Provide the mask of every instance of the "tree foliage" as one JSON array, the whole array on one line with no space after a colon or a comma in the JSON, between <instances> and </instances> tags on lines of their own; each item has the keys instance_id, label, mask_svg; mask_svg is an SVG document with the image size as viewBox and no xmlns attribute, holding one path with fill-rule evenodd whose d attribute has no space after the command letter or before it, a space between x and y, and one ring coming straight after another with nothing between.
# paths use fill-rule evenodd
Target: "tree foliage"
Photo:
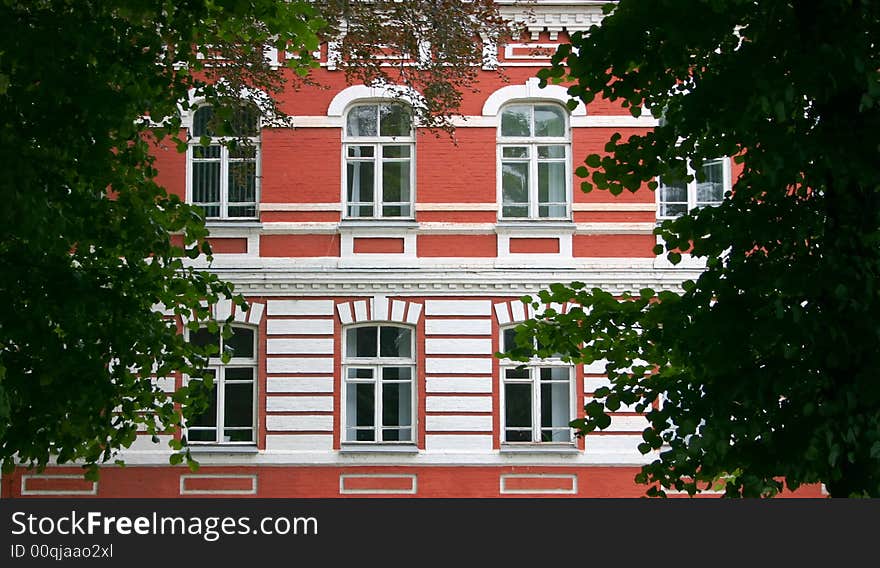
<instances>
[{"instance_id":1,"label":"tree foliage","mask_svg":"<svg viewBox=\"0 0 880 568\"><path fill-rule=\"evenodd\" d=\"M5 299L0 315L0 459L6 472L19 463L40 469L52 461L85 463L90 476L135 440L139 428L153 435L175 432L192 409L203 405L210 380L196 381L169 396L149 377L201 376L209 351L184 343L179 327L184 318L193 327L210 320L208 306L225 296L246 307L232 287L207 271L190 269L187 260L211 254L202 211L169 194L157 183L151 144L164 139L185 148L187 142L179 137L181 117L197 99L213 105L217 132L234 134L236 111L244 101L256 102L270 119L282 115L273 98L292 80L306 81L322 38L339 36L339 10L361 10L360 3L313 3L305 1L163 0L9 0L0 4L0 153L5 170L0 178L0 289ZM462 49L461 38L483 24L489 35L500 29L488 2L449 1L443 5L464 15L462 31L445 13L439 26L397 27L380 36L382 43L408 48L416 31L438 49L432 61L442 62L447 52L458 54L446 63L451 78L468 76L458 68L469 61L464 54L482 52L478 42ZM442 75L435 73L411 84L424 90L432 114L453 113L456 101L447 98ZM389 3L421 23L434 17L435 2L410 0ZM364 58L381 46L357 44L369 37L368 30L341 53L347 62L355 49ZM408 84L409 78L382 67L364 79ZM287 70L278 70L266 56L267 45L296 56L287 58ZM187 452L172 454L172 464L191 458ZM185 447L185 438L171 441L175 450ZM182 235L182 245L172 243L171 235ZM434 32L449 35L445 44Z\"/></svg>"},{"instance_id":2,"label":"tree foliage","mask_svg":"<svg viewBox=\"0 0 880 568\"><path fill-rule=\"evenodd\" d=\"M807 484L823 482L832 496L880 495L880 392L874 368L880 331L880 169L876 168L880 139L880 6L857 0L762 2L735 0L674 0L651 2L621 0L599 26L571 38L541 75L543 82L570 80L569 94L586 104L600 96L618 102L637 116L649 107L661 123L648 134L610 138L602 155L587 155L582 190L629 191L655 189L658 175L686 176L688 163L696 172L705 160L733 155L740 169L731 192L720 206L700 209L659 225L655 232L665 244L654 251L677 264L685 253L706 260L706 269L678 292L638 290L619 297L576 283L555 285L532 300L537 303L573 301L580 306L563 315L551 310L521 332L523 337L536 335L548 351L567 352L575 362L606 360L611 386L597 391L596 400L585 407L586 418L573 422L582 434L606 427L621 404L639 404L650 422L638 449L655 457L636 478L657 495L672 487L693 494L723 480L726 496L769 496Z\"/></svg>"}]
</instances>

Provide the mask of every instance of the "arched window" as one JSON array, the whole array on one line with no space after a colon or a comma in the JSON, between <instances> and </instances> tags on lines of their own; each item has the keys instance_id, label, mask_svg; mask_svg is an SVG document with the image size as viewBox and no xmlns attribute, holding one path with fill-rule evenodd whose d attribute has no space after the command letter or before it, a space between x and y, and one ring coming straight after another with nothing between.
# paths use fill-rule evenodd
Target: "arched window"
<instances>
[{"instance_id":1,"label":"arched window","mask_svg":"<svg viewBox=\"0 0 880 568\"><path fill-rule=\"evenodd\" d=\"M346 114L343 149L345 165L344 182L347 218L413 218L414 158L414 141L412 115L409 108L401 103L362 103L351 107Z\"/></svg>"},{"instance_id":2,"label":"arched window","mask_svg":"<svg viewBox=\"0 0 880 568\"><path fill-rule=\"evenodd\" d=\"M504 107L501 112L498 141L500 195L502 204L501 219L570 219L570 134L568 114L563 107L552 103L516 103Z\"/></svg>"},{"instance_id":3,"label":"arched window","mask_svg":"<svg viewBox=\"0 0 880 568\"><path fill-rule=\"evenodd\" d=\"M573 430L568 426L574 415L574 367L557 357L535 359L524 365L518 362L504 361L501 366L502 398L502 444L528 443L552 443L573 444ZM502 330L502 351L508 351L514 347L515 327L509 327Z\"/></svg>"},{"instance_id":4,"label":"arched window","mask_svg":"<svg viewBox=\"0 0 880 568\"><path fill-rule=\"evenodd\" d=\"M719 158L704 162L701 169L703 180L698 182L695 170L688 168L688 174L694 178L689 181L682 179L676 179L670 176L660 177L658 191L658 218L665 219L678 217L693 209L702 207L719 205L723 199L725 194L731 187L729 165L729 158Z\"/></svg>"},{"instance_id":5,"label":"arched window","mask_svg":"<svg viewBox=\"0 0 880 568\"><path fill-rule=\"evenodd\" d=\"M344 384L344 423L343 442L411 443L415 441L414 417L415 413L415 353L414 334L412 328L402 326L384 325L363 325L347 327L344 336L343 380Z\"/></svg>"},{"instance_id":6,"label":"arched window","mask_svg":"<svg viewBox=\"0 0 880 568\"><path fill-rule=\"evenodd\" d=\"M259 139L259 114L254 106L244 106L233 112L231 120L223 121L215 119L213 106L202 106L194 113L189 150L188 195L191 203L203 207L207 219L252 219L257 217L260 137ZM229 140L235 140L235 144L230 147Z\"/></svg>"},{"instance_id":7,"label":"arched window","mask_svg":"<svg viewBox=\"0 0 880 568\"><path fill-rule=\"evenodd\" d=\"M255 431L256 401L255 390L257 371L256 331L251 327L232 326L232 336L225 338L220 332L211 332L205 327L189 333L189 341L195 345L204 346L212 345L218 347L218 352L209 358L207 372L213 379L214 383L209 406L203 413L192 418L187 425L187 440L192 443L256 443ZM231 356L228 362L222 363L221 356L225 352Z\"/></svg>"}]
</instances>

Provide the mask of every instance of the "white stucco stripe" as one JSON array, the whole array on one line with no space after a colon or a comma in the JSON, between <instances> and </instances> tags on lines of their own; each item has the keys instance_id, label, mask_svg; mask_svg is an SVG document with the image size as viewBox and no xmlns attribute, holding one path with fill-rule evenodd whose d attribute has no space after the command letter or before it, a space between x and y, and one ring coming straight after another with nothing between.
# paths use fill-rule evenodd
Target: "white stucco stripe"
<instances>
[{"instance_id":1,"label":"white stucco stripe","mask_svg":"<svg viewBox=\"0 0 880 568\"><path fill-rule=\"evenodd\" d=\"M604 359L600 359L589 364L584 364L584 373L589 374L604 374L606 371L606 365L608 361Z\"/></svg>"},{"instance_id":2,"label":"white stucco stripe","mask_svg":"<svg viewBox=\"0 0 880 568\"><path fill-rule=\"evenodd\" d=\"M248 323L255 325L259 325L262 319L264 312L265 305L261 303L250 303L247 318Z\"/></svg>"},{"instance_id":3,"label":"white stucco stripe","mask_svg":"<svg viewBox=\"0 0 880 568\"><path fill-rule=\"evenodd\" d=\"M492 312L491 300L425 300L425 312L427 316L441 316L445 315L456 316L463 316L467 315L480 316L490 316Z\"/></svg>"},{"instance_id":4,"label":"white stucco stripe","mask_svg":"<svg viewBox=\"0 0 880 568\"><path fill-rule=\"evenodd\" d=\"M277 339L269 338L266 343L267 347L267 354L333 354L334 348L334 340L331 338L308 338L286 339Z\"/></svg>"},{"instance_id":5,"label":"white stucco stripe","mask_svg":"<svg viewBox=\"0 0 880 568\"><path fill-rule=\"evenodd\" d=\"M457 416L436 416L430 415L426 417L426 431L430 432L443 431L491 432L492 428L492 416L467 416L463 415Z\"/></svg>"},{"instance_id":6,"label":"white stucco stripe","mask_svg":"<svg viewBox=\"0 0 880 568\"><path fill-rule=\"evenodd\" d=\"M302 412L312 411L316 412L327 411L333 411L333 396L295 396L291 397L283 396L271 396L266 398L266 408L267 412L299 411Z\"/></svg>"},{"instance_id":7,"label":"white stucco stripe","mask_svg":"<svg viewBox=\"0 0 880 568\"><path fill-rule=\"evenodd\" d=\"M611 383L607 377L596 377L584 376L584 389L585 393L593 393L597 389L601 387L610 387Z\"/></svg>"},{"instance_id":8,"label":"white stucco stripe","mask_svg":"<svg viewBox=\"0 0 880 568\"><path fill-rule=\"evenodd\" d=\"M434 435L428 434L425 438L426 450L429 452L442 452L446 451L467 452L472 452L479 453L492 451L493 438L492 435Z\"/></svg>"},{"instance_id":9,"label":"white stucco stripe","mask_svg":"<svg viewBox=\"0 0 880 568\"><path fill-rule=\"evenodd\" d=\"M276 357L272 358L268 358L266 363L267 373L333 373L334 369L334 360L331 358L304 358L282 357Z\"/></svg>"},{"instance_id":10,"label":"white stucco stripe","mask_svg":"<svg viewBox=\"0 0 880 568\"><path fill-rule=\"evenodd\" d=\"M492 412L492 398L488 396L426 396L426 408L427 412Z\"/></svg>"},{"instance_id":11,"label":"white stucco stripe","mask_svg":"<svg viewBox=\"0 0 880 568\"><path fill-rule=\"evenodd\" d=\"M266 418L266 426L267 430L274 431L332 431L333 425L333 416L316 416L300 415L286 416L268 415Z\"/></svg>"},{"instance_id":12,"label":"white stucco stripe","mask_svg":"<svg viewBox=\"0 0 880 568\"><path fill-rule=\"evenodd\" d=\"M267 377L267 393L332 393L334 389L334 382L332 377Z\"/></svg>"},{"instance_id":13,"label":"white stucco stripe","mask_svg":"<svg viewBox=\"0 0 880 568\"><path fill-rule=\"evenodd\" d=\"M426 373L431 374L490 374L492 371L492 359L488 357L484 358L463 357L447 358L433 358L427 357L425 363Z\"/></svg>"},{"instance_id":14,"label":"white stucco stripe","mask_svg":"<svg viewBox=\"0 0 880 568\"><path fill-rule=\"evenodd\" d=\"M492 331L492 322L488 319L427 319L425 325L425 335L490 335Z\"/></svg>"},{"instance_id":15,"label":"white stucco stripe","mask_svg":"<svg viewBox=\"0 0 880 568\"><path fill-rule=\"evenodd\" d=\"M462 339L442 338L427 338L425 341L425 350L426 354L469 354L492 355L492 339L484 339L466 338Z\"/></svg>"},{"instance_id":16,"label":"white stucco stripe","mask_svg":"<svg viewBox=\"0 0 880 568\"><path fill-rule=\"evenodd\" d=\"M266 437L266 451L332 451L333 435L309 434L268 434Z\"/></svg>"},{"instance_id":17,"label":"white stucco stripe","mask_svg":"<svg viewBox=\"0 0 880 568\"><path fill-rule=\"evenodd\" d=\"M492 392L492 377L428 377L426 380L426 393L479 393L486 394Z\"/></svg>"},{"instance_id":18,"label":"white stucco stripe","mask_svg":"<svg viewBox=\"0 0 880 568\"><path fill-rule=\"evenodd\" d=\"M329 319L296 319L292 320L276 319L269 319L267 322L267 335L332 335L334 331L333 321Z\"/></svg>"},{"instance_id":19,"label":"white stucco stripe","mask_svg":"<svg viewBox=\"0 0 880 568\"><path fill-rule=\"evenodd\" d=\"M322 316L333 315L333 300L268 300L267 305L267 311L269 315L289 315Z\"/></svg>"}]
</instances>

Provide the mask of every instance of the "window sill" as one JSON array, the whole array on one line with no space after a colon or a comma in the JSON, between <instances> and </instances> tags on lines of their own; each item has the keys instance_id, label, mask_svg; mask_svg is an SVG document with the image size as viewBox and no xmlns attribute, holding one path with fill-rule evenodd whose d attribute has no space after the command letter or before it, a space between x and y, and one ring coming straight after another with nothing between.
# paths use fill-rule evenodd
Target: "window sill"
<instances>
[{"instance_id":1,"label":"window sill","mask_svg":"<svg viewBox=\"0 0 880 568\"><path fill-rule=\"evenodd\" d=\"M339 229L356 228L374 228L378 226L385 228L393 227L396 228L416 228L420 225L415 219L409 218L345 218L339 221Z\"/></svg>"},{"instance_id":2,"label":"window sill","mask_svg":"<svg viewBox=\"0 0 880 568\"><path fill-rule=\"evenodd\" d=\"M201 444L195 445L191 444L187 446L192 454L257 454L259 450L256 445L235 445L213 444Z\"/></svg>"},{"instance_id":3,"label":"window sill","mask_svg":"<svg viewBox=\"0 0 880 568\"><path fill-rule=\"evenodd\" d=\"M573 444L560 444L556 445L542 444L526 444L520 445L502 444L500 450L500 454L557 454L576 455L581 453L580 448Z\"/></svg>"},{"instance_id":4,"label":"window sill","mask_svg":"<svg viewBox=\"0 0 880 568\"><path fill-rule=\"evenodd\" d=\"M413 444L392 445L388 444L342 444L339 450L340 453L347 454L370 453L370 454L381 453L404 454L418 454L419 448Z\"/></svg>"},{"instance_id":5,"label":"window sill","mask_svg":"<svg viewBox=\"0 0 880 568\"><path fill-rule=\"evenodd\" d=\"M262 228L262 223L257 219L243 219L239 220L225 219L209 219L204 223L208 229L215 228L234 228L238 229L243 228Z\"/></svg>"}]
</instances>

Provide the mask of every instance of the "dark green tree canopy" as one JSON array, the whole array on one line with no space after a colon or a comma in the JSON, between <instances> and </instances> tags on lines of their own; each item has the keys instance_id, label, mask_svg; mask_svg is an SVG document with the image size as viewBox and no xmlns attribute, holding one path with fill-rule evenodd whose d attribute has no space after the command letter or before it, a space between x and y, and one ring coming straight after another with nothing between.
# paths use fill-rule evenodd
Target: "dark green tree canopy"
<instances>
[{"instance_id":1,"label":"dark green tree canopy","mask_svg":"<svg viewBox=\"0 0 880 568\"><path fill-rule=\"evenodd\" d=\"M655 250L676 264L684 253L706 260L706 270L694 281L685 281L680 293L640 290L618 297L574 283L555 286L538 297L539 303L573 301L583 306L563 315L551 311L521 333L539 337L540 344L584 362L607 359L611 387L600 390L575 425L584 433L606 427L618 405L641 402L649 421L640 450L658 453L637 478L654 494L668 487L695 493L722 479L728 496L767 496L808 483L824 483L831 496L880 495L880 392L874 368L880 328L880 170L876 167L880 141L880 8L875 3L847 0L764 2L733 0L675 0L648 2L623 0L610 6L610 15L588 33L577 34L557 52L553 67L541 72L543 81L570 80L569 94L585 103L601 96L620 103L637 115L649 108L661 122L647 135L610 139L603 155L589 155L577 173L586 179L581 188L623 192L657 188L658 176L686 177L707 161L722 156L736 157L734 188L719 206L701 208L659 225L655 232L665 245Z\"/></svg>"}]
</instances>

